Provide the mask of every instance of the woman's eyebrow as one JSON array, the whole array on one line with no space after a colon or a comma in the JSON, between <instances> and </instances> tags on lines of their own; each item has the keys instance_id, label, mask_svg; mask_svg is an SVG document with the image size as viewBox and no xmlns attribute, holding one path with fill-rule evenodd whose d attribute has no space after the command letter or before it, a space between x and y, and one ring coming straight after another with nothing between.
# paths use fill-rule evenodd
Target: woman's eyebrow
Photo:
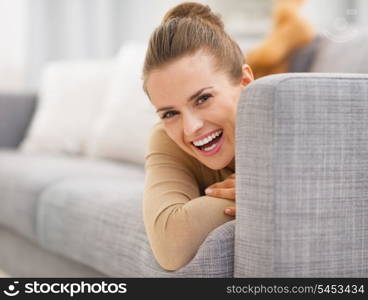
<instances>
[{"instance_id":1,"label":"woman's eyebrow","mask_svg":"<svg viewBox=\"0 0 368 300\"><path fill-rule=\"evenodd\" d=\"M194 99L200 95L204 90L211 88L213 88L213 86L208 86L210 87L205 87L199 90L198 91L188 98L188 102L192 101ZM156 110L156 114L157 113L161 111L172 109L175 107L169 106L165 106L167 107L162 107Z\"/></svg>"}]
</instances>

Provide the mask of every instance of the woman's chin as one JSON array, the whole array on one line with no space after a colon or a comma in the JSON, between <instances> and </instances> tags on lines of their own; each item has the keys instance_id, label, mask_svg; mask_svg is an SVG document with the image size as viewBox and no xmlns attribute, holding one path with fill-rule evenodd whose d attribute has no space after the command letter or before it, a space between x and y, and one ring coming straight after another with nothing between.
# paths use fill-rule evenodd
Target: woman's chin
<instances>
[{"instance_id":1,"label":"woman's chin","mask_svg":"<svg viewBox=\"0 0 368 300\"><path fill-rule=\"evenodd\" d=\"M196 159L207 167L213 170L220 170L226 168L232 161L234 157L234 155L228 155L230 156L223 155L226 153L220 152L215 155L209 156L199 155L198 152L194 155L192 154Z\"/></svg>"},{"instance_id":2,"label":"woman's chin","mask_svg":"<svg viewBox=\"0 0 368 300\"><path fill-rule=\"evenodd\" d=\"M220 170L226 167L227 165L227 163L225 162L222 163L217 160L215 161L204 160L200 160L201 162L202 163L209 168L213 170Z\"/></svg>"}]
</instances>

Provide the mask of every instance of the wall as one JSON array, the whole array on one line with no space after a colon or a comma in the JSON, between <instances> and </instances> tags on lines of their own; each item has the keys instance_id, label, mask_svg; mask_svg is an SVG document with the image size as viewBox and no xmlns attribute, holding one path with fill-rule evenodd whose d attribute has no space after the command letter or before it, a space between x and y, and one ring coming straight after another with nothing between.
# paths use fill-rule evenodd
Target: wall
<instances>
[{"instance_id":1,"label":"wall","mask_svg":"<svg viewBox=\"0 0 368 300\"><path fill-rule=\"evenodd\" d=\"M158 25L166 10L183 1L175 0L13 0L0 0L0 91L11 90L37 89L41 72L48 61L56 60L105 59L111 58L117 53L124 42L133 38L146 43L154 27ZM256 44L271 28L271 0L206 0L200 2L209 4L214 11L222 15L227 30L237 40L244 51ZM360 27L368 25L368 0L309 0L301 12L316 25L319 31L333 38L338 34L345 34L348 39L354 32L351 25Z\"/></svg>"}]
</instances>

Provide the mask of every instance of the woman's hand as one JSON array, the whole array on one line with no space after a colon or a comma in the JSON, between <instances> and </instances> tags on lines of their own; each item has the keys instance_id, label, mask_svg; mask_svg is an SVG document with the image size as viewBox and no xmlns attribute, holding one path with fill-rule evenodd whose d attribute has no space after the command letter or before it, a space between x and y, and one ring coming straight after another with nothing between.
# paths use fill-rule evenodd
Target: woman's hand
<instances>
[{"instance_id":1,"label":"woman's hand","mask_svg":"<svg viewBox=\"0 0 368 300\"><path fill-rule=\"evenodd\" d=\"M214 197L230 199L235 201L235 173L234 173L229 176L223 181L215 183L207 187L205 191L206 195ZM231 206L233 207L228 207L225 209L225 213L231 216L235 216L236 212L236 210L235 206Z\"/></svg>"}]
</instances>

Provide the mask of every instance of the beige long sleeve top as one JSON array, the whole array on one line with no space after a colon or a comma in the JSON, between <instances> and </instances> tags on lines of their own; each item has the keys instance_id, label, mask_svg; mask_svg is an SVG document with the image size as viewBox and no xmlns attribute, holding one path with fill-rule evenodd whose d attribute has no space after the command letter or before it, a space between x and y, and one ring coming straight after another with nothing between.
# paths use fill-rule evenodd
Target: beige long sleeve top
<instances>
[{"instance_id":1,"label":"beige long sleeve top","mask_svg":"<svg viewBox=\"0 0 368 300\"><path fill-rule=\"evenodd\" d=\"M235 202L231 200L206 196L203 190L212 184L223 180L236 171L230 166L220 170L212 170L179 148L176 144L166 133L160 121L153 127L146 152L145 163L145 182L143 206L144 224L154 256L162 267L167 270L177 270L189 262L194 256L202 243L210 232L220 225L235 218L225 214L224 209L229 206L234 206Z\"/></svg>"}]
</instances>

